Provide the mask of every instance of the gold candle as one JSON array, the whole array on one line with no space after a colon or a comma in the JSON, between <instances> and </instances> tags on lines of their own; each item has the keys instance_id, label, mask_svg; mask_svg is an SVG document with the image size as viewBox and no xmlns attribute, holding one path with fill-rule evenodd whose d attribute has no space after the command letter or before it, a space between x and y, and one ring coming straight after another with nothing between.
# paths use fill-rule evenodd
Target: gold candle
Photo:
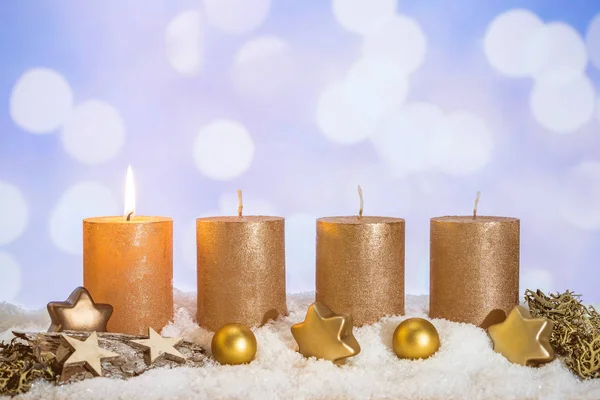
<instances>
[{"instance_id":1,"label":"gold candle","mask_svg":"<svg viewBox=\"0 0 600 400\"><path fill-rule=\"evenodd\" d=\"M430 225L430 317L447 319L452 321L469 323L485 328L503 321L508 313L519 303L519 264L520 242L520 223L518 219L506 217L476 216L476 206L472 216L451 216L432 218Z\"/></svg>"},{"instance_id":2,"label":"gold candle","mask_svg":"<svg viewBox=\"0 0 600 400\"><path fill-rule=\"evenodd\" d=\"M270 319L287 314L286 301L285 266L284 218L265 216L242 216L241 192L238 190L239 202L238 216L197 218L197 262L198 296L197 319L200 326L213 331L228 323L238 323L248 326L262 325Z\"/></svg>"},{"instance_id":3,"label":"gold candle","mask_svg":"<svg viewBox=\"0 0 600 400\"><path fill-rule=\"evenodd\" d=\"M111 304L115 310L108 323L108 331L138 335L145 335L149 327L159 332L173 317L173 289L172 246L173 226L171 218L159 217L134 216L133 177L129 167L127 176L126 211L124 216L88 218L83 221L83 253L84 285L96 302Z\"/></svg>"},{"instance_id":4,"label":"gold candle","mask_svg":"<svg viewBox=\"0 0 600 400\"><path fill-rule=\"evenodd\" d=\"M362 216L362 192L359 187L361 203L359 216L331 217L317 219L316 276L316 301L323 303L335 313L352 316L353 321L356 326L374 323L384 316L404 314L405 220L398 218Z\"/></svg>"}]
</instances>

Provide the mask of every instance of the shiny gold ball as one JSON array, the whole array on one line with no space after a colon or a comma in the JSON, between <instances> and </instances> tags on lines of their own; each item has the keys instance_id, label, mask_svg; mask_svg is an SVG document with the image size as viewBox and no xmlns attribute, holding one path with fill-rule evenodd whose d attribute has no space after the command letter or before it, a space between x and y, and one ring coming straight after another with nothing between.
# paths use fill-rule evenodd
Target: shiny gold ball
<instances>
[{"instance_id":1,"label":"shiny gold ball","mask_svg":"<svg viewBox=\"0 0 600 400\"><path fill-rule=\"evenodd\" d=\"M401 358L412 359L424 359L429 357L435 353L439 348L440 344L439 334L433 324L426 320L421 318L409 318L398 325L393 334L393 349L397 356Z\"/></svg>"},{"instance_id":2,"label":"shiny gold ball","mask_svg":"<svg viewBox=\"0 0 600 400\"><path fill-rule=\"evenodd\" d=\"M213 357L221 364L236 365L248 363L254 359L257 349L257 341L255 336L249 328L241 324L232 323L224 325L216 331L212 339L211 346Z\"/></svg>"}]
</instances>

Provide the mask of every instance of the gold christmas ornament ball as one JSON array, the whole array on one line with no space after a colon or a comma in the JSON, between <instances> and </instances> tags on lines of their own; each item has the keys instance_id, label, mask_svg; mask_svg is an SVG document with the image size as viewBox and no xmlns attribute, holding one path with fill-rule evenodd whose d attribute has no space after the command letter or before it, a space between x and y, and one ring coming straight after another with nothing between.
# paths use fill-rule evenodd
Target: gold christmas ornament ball
<instances>
[{"instance_id":1,"label":"gold christmas ornament ball","mask_svg":"<svg viewBox=\"0 0 600 400\"><path fill-rule=\"evenodd\" d=\"M422 318L410 318L400 323L396 328L393 334L393 338L392 342L394 351L399 358L410 359L426 359L435 353L440 348L440 341L438 332L432 323Z\"/></svg>"},{"instance_id":2,"label":"gold christmas ornament ball","mask_svg":"<svg viewBox=\"0 0 600 400\"><path fill-rule=\"evenodd\" d=\"M249 363L254 359L257 349L257 341L255 336L251 330L245 325L234 323L224 325L215 332L211 342L211 348L214 359L221 364L234 365Z\"/></svg>"}]
</instances>

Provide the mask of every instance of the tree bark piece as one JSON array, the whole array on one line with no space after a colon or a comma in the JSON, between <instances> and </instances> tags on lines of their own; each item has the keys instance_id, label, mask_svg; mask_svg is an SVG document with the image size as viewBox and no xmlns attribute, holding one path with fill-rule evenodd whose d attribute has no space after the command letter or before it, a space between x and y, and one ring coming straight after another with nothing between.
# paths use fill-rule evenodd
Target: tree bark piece
<instances>
[{"instance_id":1,"label":"tree bark piece","mask_svg":"<svg viewBox=\"0 0 600 400\"><path fill-rule=\"evenodd\" d=\"M146 362L147 358L144 350L133 346L128 342L132 340L146 339L147 337L113 333L97 333L100 347L119 354L118 358L102 360L103 377L125 379L139 375L150 369L165 367L169 368L181 366L192 367L203 367L208 360L203 348L197 344L187 341L183 341L174 347L186 358L185 363L180 363L164 358L157 360L154 364L150 365ZM93 376L83 367L68 367L63 369L63 364L72 352L64 345L59 333L41 333L13 332L14 335L31 346L38 361L53 365L58 375L60 374L59 383L69 383L82 380ZM65 331L64 334L79 340L85 340L91 333L83 332Z\"/></svg>"}]
</instances>

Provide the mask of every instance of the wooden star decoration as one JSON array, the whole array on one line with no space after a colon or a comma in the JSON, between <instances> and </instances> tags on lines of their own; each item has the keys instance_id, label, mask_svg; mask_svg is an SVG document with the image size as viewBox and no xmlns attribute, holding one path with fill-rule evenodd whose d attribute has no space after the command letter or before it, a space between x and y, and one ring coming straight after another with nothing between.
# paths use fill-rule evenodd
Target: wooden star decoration
<instances>
[{"instance_id":1,"label":"wooden star decoration","mask_svg":"<svg viewBox=\"0 0 600 400\"><path fill-rule=\"evenodd\" d=\"M89 292L84 287L77 287L64 302L48 302L47 309L51 319L51 325L47 332L60 332L69 330L73 331L102 332L107 332L107 323L111 316L113 311L113 306L106 304L98 304L94 302Z\"/></svg>"},{"instance_id":2,"label":"wooden star decoration","mask_svg":"<svg viewBox=\"0 0 600 400\"><path fill-rule=\"evenodd\" d=\"M339 363L343 362L346 358L354 356L360 353L360 346L352 332L353 325L351 316L338 315L334 313L322 303L317 302L313 304L308 308L305 320L304 322L296 324L291 327L291 332L299 347L298 351L306 357L314 357Z\"/></svg>"},{"instance_id":3,"label":"wooden star decoration","mask_svg":"<svg viewBox=\"0 0 600 400\"><path fill-rule=\"evenodd\" d=\"M182 342L183 338L165 338L160 335L153 329L149 327L148 332L149 339L133 340L129 342L148 350L149 356L149 364L151 364L162 357L164 357L173 361L182 363L185 362L185 358L179 351L174 348L174 346Z\"/></svg>"},{"instance_id":4,"label":"wooden star decoration","mask_svg":"<svg viewBox=\"0 0 600 400\"><path fill-rule=\"evenodd\" d=\"M103 349L99 347L97 333L93 332L84 342L70 337L62 333L61 336L67 346L74 351L63 364L63 369L72 366L83 366L96 376L102 376L101 360L104 359L119 357L119 354Z\"/></svg>"},{"instance_id":5,"label":"wooden star decoration","mask_svg":"<svg viewBox=\"0 0 600 400\"><path fill-rule=\"evenodd\" d=\"M550 338L553 326L552 321L544 318L533 318L527 309L521 306L516 306L510 313L504 322L488 327L488 333L494 344L494 350L507 358L510 362L526 366L534 366L554 360L554 352L550 344Z\"/></svg>"}]
</instances>

